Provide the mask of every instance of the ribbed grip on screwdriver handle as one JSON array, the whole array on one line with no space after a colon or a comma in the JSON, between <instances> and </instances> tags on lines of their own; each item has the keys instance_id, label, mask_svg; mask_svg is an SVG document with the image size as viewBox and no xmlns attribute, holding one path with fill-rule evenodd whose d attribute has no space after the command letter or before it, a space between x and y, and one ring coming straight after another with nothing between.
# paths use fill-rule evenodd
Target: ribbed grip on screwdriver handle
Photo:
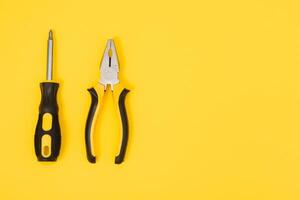
<instances>
[{"instance_id":1,"label":"ribbed grip on screwdriver handle","mask_svg":"<svg viewBox=\"0 0 300 200\"><path fill-rule=\"evenodd\" d=\"M60 84L52 82L44 82L40 84L41 92L41 101L39 109L39 115L35 133L34 144L35 142L35 151L38 161L56 161L60 151L61 143L61 134L58 116L57 92L59 85Z\"/></svg>"}]
</instances>

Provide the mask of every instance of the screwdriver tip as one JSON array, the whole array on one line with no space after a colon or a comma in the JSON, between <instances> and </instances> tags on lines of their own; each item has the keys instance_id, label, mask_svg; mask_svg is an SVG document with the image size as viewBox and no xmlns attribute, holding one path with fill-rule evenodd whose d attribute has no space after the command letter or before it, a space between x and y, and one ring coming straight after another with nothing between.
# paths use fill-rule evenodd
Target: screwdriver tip
<instances>
[{"instance_id":1,"label":"screwdriver tip","mask_svg":"<svg viewBox=\"0 0 300 200\"><path fill-rule=\"evenodd\" d=\"M49 39L52 39L53 38L53 34L51 29L50 28L49 35Z\"/></svg>"}]
</instances>

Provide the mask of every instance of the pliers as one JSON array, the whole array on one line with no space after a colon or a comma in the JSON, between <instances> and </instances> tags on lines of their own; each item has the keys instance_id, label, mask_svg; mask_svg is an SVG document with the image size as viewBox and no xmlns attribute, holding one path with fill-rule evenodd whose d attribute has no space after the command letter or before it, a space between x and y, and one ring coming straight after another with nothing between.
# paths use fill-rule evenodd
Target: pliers
<instances>
[{"instance_id":1,"label":"pliers","mask_svg":"<svg viewBox=\"0 0 300 200\"><path fill-rule=\"evenodd\" d=\"M92 151L92 143L91 135L94 123L95 114L98 109L99 102L98 98L102 99L105 93L110 90L113 96L113 100L119 100L115 104L118 108L122 124L122 139L119 154L115 158L115 164L121 164L123 161L125 156L128 140L128 131L129 133L128 120L125 104L125 98L129 90L121 86L118 76L119 72L119 64L116 50L114 42L112 39L108 39L106 47L102 59L100 67L100 77L98 94L94 87L88 89L91 96L91 104L88 115L86 123L85 132L85 138L86 150L87 158L90 163L96 163L96 157Z\"/></svg>"}]
</instances>

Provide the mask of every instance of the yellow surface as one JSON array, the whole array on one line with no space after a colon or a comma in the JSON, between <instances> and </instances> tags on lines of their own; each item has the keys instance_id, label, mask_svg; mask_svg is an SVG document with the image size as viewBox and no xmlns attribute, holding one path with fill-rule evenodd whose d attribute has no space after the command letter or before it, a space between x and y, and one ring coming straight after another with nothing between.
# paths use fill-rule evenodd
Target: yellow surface
<instances>
[{"instance_id":1,"label":"yellow surface","mask_svg":"<svg viewBox=\"0 0 300 200\"><path fill-rule=\"evenodd\" d=\"M300 199L300 25L299 1L237 1L158 0L146 1L133 0L121 1L69 1L53 0L49 1L31 0L22 1L0 0L0 81L1 99L0 152L1 164L0 199L50 199L187 199L226 199L230 200L285 199L291 200ZM96 124L96 150L98 162L94 166L86 161L84 142L84 127L90 103L90 97L86 89L96 83L99 78L99 65L107 38L115 38L121 66L121 77L123 84L131 89L127 101L130 122L131 138L125 163L119 166L113 164L120 137L111 95L105 97L105 105ZM61 155L56 163L41 163L36 161L33 144L33 137L38 115L38 107L40 100L39 82L44 81L46 62L46 40L50 27L55 31L55 79L60 83L59 94L60 118L62 133L62 144Z\"/></svg>"}]
</instances>

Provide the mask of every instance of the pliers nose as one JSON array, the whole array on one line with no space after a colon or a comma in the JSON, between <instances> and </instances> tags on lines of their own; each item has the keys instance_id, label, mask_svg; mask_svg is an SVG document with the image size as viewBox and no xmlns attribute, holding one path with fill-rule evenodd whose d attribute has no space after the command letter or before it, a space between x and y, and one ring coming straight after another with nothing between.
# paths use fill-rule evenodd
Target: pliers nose
<instances>
[{"instance_id":1,"label":"pliers nose","mask_svg":"<svg viewBox=\"0 0 300 200\"><path fill-rule=\"evenodd\" d=\"M112 91L114 85L119 83L118 72L119 74L119 65L118 58L114 42L111 38L107 42L106 46L102 59L100 67L100 79L99 83L103 85L106 90L108 84L109 85L110 85Z\"/></svg>"}]
</instances>

